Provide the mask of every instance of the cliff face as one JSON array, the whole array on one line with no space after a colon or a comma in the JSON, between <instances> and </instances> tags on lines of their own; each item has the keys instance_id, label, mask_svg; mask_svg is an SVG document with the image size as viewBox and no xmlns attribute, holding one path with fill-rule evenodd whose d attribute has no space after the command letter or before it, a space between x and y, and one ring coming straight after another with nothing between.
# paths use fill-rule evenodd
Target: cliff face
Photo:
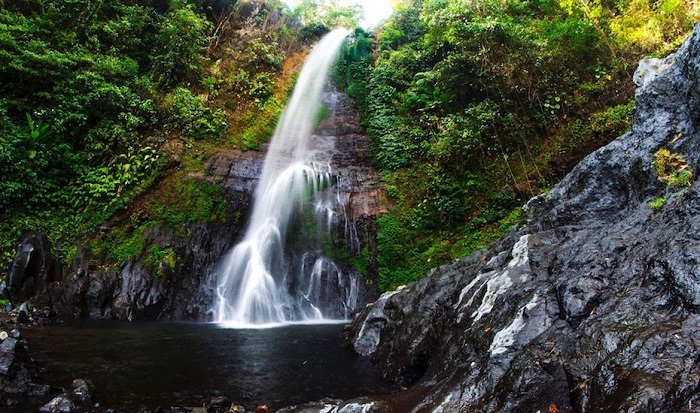
<instances>
[{"instance_id":1,"label":"cliff face","mask_svg":"<svg viewBox=\"0 0 700 413\"><path fill-rule=\"evenodd\" d=\"M700 401L700 367L698 360L700 338L700 184L695 179L700 163L700 25L675 54L662 61L644 61L637 73L636 110L632 130L586 158L550 192L531 199L526 206L527 223L494 246L437 269L416 284L385 295L359 315L352 325L351 338L357 353L370 355L386 376L409 389L389 399L416 411L464 412L469 411L697 411Z\"/></svg>"},{"instance_id":2,"label":"cliff face","mask_svg":"<svg viewBox=\"0 0 700 413\"><path fill-rule=\"evenodd\" d=\"M78 249L76 257L69 265L62 268L54 254L54 248L42 234L28 233L21 241L7 282L16 306L27 300L38 306L50 306L59 313L91 318L208 320L213 303L217 269L224 255L242 237L265 156L265 147L261 152L224 150L216 152L205 164L206 173L189 177L195 182L205 181L222 186L226 212L223 221L211 223L191 222L180 228L157 226L146 229L145 245L167 245L177 254L178 264L173 268L167 267L158 274L154 274L154 265L143 256L116 264L84 247ZM332 207L334 241L353 254L366 247L376 257L376 218L384 209L378 175L370 163L369 141L359 124L359 115L346 95L332 88L326 95L326 104L331 106L330 117L321 123L313 140L318 149L327 151L336 183L330 190L337 201ZM362 291L362 302L375 297L373 290Z\"/></svg>"}]
</instances>

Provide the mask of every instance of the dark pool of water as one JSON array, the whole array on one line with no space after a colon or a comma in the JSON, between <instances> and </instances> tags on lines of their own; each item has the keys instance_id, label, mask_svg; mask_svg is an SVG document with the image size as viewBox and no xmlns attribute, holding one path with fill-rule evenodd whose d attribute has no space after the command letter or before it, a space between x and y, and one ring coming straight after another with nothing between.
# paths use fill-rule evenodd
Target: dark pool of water
<instances>
[{"instance_id":1,"label":"dark pool of water","mask_svg":"<svg viewBox=\"0 0 700 413\"><path fill-rule=\"evenodd\" d=\"M343 325L300 325L258 330L244 330L220 328L216 324L194 323L111 323L85 323L28 329L22 333L29 339L31 355L46 369L46 375L52 385L70 388L73 378L89 378L96 385L95 400L103 406L129 411L147 408L178 406L200 406L212 396L220 394L248 407L267 402L273 409L332 396L344 399L385 390L387 385L365 359L354 354L340 336Z\"/></svg>"}]
</instances>

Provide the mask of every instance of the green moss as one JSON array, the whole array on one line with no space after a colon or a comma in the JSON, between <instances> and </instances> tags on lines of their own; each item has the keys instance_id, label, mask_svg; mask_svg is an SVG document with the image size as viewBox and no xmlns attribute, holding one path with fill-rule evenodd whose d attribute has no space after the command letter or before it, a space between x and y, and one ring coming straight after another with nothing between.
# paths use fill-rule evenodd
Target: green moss
<instances>
[{"instance_id":1,"label":"green moss","mask_svg":"<svg viewBox=\"0 0 700 413\"><path fill-rule=\"evenodd\" d=\"M682 188L689 187L691 184L693 175L691 171L686 169L678 172L674 177L670 184L675 187Z\"/></svg>"},{"instance_id":2,"label":"green moss","mask_svg":"<svg viewBox=\"0 0 700 413\"><path fill-rule=\"evenodd\" d=\"M150 200L148 208L152 221L165 224L177 229L187 223L198 222L212 222L216 221L223 222L226 218L226 209L227 205L224 198L224 189L220 186L206 180L187 178L183 178L167 185L160 197Z\"/></svg>"},{"instance_id":3,"label":"green moss","mask_svg":"<svg viewBox=\"0 0 700 413\"><path fill-rule=\"evenodd\" d=\"M143 253L146 244L145 233L145 227L141 227L134 229L125 227L114 227L106 233L102 235L102 237L91 242L93 253L98 256L102 255L106 255L110 257L116 262L123 262L141 257Z\"/></svg>"},{"instance_id":4,"label":"green moss","mask_svg":"<svg viewBox=\"0 0 700 413\"><path fill-rule=\"evenodd\" d=\"M371 253L366 245L357 253L350 252L346 244L343 234L337 231L330 233L320 230L316 221L314 211L307 209L301 213L297 214L288 235L287 243L290 248L298 250L306 250L317 248L321 250L323 255L342 267L350 267L364 276L370 275L371 261Z\"/></svg>"},{"instance_id":5,"label":"green moss","mask_svg":"<svg viewBox=\"0 0 700 413\"><path fill-rule=\"evenodd\" d=\"M159 279L164 276L167 271L174 271L178 266L180 261L180 257L174 249L170 247L167 247L162 249L155 245L153 245L149 250L146 260L146 262L150 269L152 275L155 279Z\"/></svg>"},{"instance_id":6,"label":"green moss","mask_svg":"<svg viewBox=\"0 0 700 413\"><path fill-rule=\"evenodd\" d=\"M421 236L415 231L402 224L394 214L390 212L379 217L377 221L379 232L377 237L379 284L380 290L385 291L395 288L400 285L411 283L419 279L433 267L442 264L449 255L444 240L438 238Z\"/></svg>"},{"instance_id":7,"label":"green moss","mask_svg":"<svg viewBox=\"0 0 700 413\"><path fill-rule=\"evenodd\" d=\"M510 212L507 216L500 220L498 224L498 237L502 236L508 231L517 226L522 222L522 207L517 207Z\"/></svg>"},{"instance_id":8,"label":"green moss","mask_svg":"<svg viewBox=\"0 0 700 413\"><path fill-rule=\"evenodd\" d=\"M261 144L268 141L274 133L277 122L282 110L282 105L278 100L273 98L267 101L263 106L254 108L245 116L244 121L248 126L243 132L238 139L241 144L243 149L248 150L258 150Z\"/></svg>"},{"instance_id":9,"label":"green moss","mask_svg":"<svg viewBox=\"0 0 700 413\"><path fill-rule=\"evenodd\" d=\"M659 212L663 209L667 202L667 197L665 196L661 196L649 202L648 205L652 208L654 212Z\"/></svg>"},{"instance_id":10,"label":"green moss","mask_svg":"<svg viewBox=\"0 0 700 413\"><path fill-rule=\"evenodd\" d=\"M354 269L358 271L361 274L366 277L370 275L371 259L371 254L366 245L359 253L351 258L351 262Z\"/></svg>"},{"instance_id":11,"label":"green moss","mask_svg":"<svg viewBox=\"0 0 700 413\"><path fill-rule=\"evenodd\" d=\"M591 116L591 130L598 133L604 133L613 136L618 136L630 129L634 107L634 100L630 100L628 103L611 107L606 109Z\"/></svg>"},{"instance_id":12,"label":"green moss","mask_svg":"<svg viewBox=\"0 0 700 413\"><path fill-rule=\"evenodd\" d=\"M384 291L393 289L400 285L416 281L426 274L433 268L465 256L498 240L508 231L521 222L522 210L519 206L504 214L504 218L494 221L488 221L483 218L474 219L467 225L457 228L452 231L430 232L417 231L404 224L397 214L401 211L396 208L378 219L379 233L377 238L379 282L379 290Z\"/></svg>"},{"instance_id":13,"label":"green moss","mask_svg":"<svg viewBox=\"0 0 700 413\"><path fill-rule=\"evenodd\" d=\"M287 241L292 248L302 249L307 245L317 245L319 242L319 233L316 224L314 220L313 211L307 209L301 214L296 215L289 233ZM330 245L331 243L329 239L324 241Z\"/></svg>"},{"instance_id":14,"label":"green moss","mask_svg":"<svg viewBox=\"0 0 700 413\"><path fill-rule=\"evenodd\" d=\"M593 131L589 123L578 119L573 121L569 124L561 142L559 145L559 151L573 152L578 148L587 143L589 143L593 136Z\"/></svg>"},{"instance_id":15,"label":"green moss","mask_svg":"<svg viewBox=\"0 0 700 413\"><path fill-rule=\"evenodd\" d=\"M329 118L331 114L332 113L330 108L329 108L323 104L319 104L317 108L315 117L314 122L315 127L319 126L321 122Z\"/></svg>"}]
</instances>

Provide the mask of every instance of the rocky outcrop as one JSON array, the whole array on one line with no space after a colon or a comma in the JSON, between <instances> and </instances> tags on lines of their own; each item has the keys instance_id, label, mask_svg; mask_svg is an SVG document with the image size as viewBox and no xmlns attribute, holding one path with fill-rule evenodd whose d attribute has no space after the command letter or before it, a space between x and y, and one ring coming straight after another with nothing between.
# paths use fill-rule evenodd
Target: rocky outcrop
<instances>
[{"instance_id":1,"label":"rocky outcrop","mask_svg":"<svg viewBox=\"0 0 700 413\"><path fill-rule=\"evenodd\" d=\"M16 320L10 320L6 313L0 311L0 411L29 411L34 410L31 406L31 401L43 398L51 393L52 388L44 382L39 368L30 357L28 350L28 344L17 328Z\"/></svg>"},{"instance_id":2,"label":"rocky outcrop","mask_svg":"<svg viewBox=\"0 0 700 413\"><path fill-rule=\"evenodd\" d=\"M361 399L354 400L349 402L345 402L341 400L329 399L325 399L317 402L313 402L301 405L287 407L276 411L276 413L310 413L314 412L337 413L365 413L373 411L388 411L385 409L391 409L386 402L370 401L365 402Z\"/></svg>"},{"instance_id":3,"label":"rocky outcrop","mask_svg":"<svg viewBox=\"0 0 700 413\"><path fill-rule=\"evenodd\" d=\"M176 266L147 262L145 257L114 264L104 257L94 255L88 248L80 247L69 268L65 269L63 279L52 284L50 289L55 308L63 315L96 319L121 319L125 320L152 319L208 320L213 297L214 274L219 261L230 247L242 230L238 217L242 213L230 205L226 221L213 223L191 223L177 229L169 227L159 226L147 229L145 235L145 245L167 246L173 250L177 257ZM185 238L180 234L189 234Z\"/></svg>"},{"instance_id":4,"label":"rocky outcrop","mask_svg":"<svg viewBox=\"0 0 700 413\"><path fill-rule=\"evenodd\" d=\"M52 281L60 276L59 263L55 258L48 240L44 234L30 231L23 234L20 241L7 278L7 293L12 300L19 304L31 299L39 305L48 307L52 305L48 287Z\"/></svg>"},{"instance_id":5,"label":"rocky outcrop","mask_svg":"<svg viewBox=\"0 0 700 413\"><path fill-rule=\"evenodd\" d=\"M335 191L344 206L337 212L351 221L364 217L375 217L386 211L386 206L378 172L372 165L369 140L359 123L360 117L351 99L344 93L340 92L334 88L330 88L325 97L325 104L331 109L331 115L320 123L317 132L313 137L315 146L321 148L332 146L332 152L329 156L332 170L337 179Z\"/></svg>"},{"instance_id":6,"label":"rocky outcrop","mask_svg":"<svg viewBox=\"0 0 700 413\"><path fill-rule=\"evenodd\" d=\"M700 158L700 26L676 53L663 61L647 62L637 74L636 109L631 131L585 158L560 184L547 193L530 200L526 206L527 223L494 246L437 269L412 286L384 297L357 317L350 333L357 352L370 355L387 377L409 389L391 397L404 403L401 411L471 412L482 411L517 412L534 411L646 411L665 412L698 411L700 402L700 183L693 179L675 184L659 177L659 149L666 149L673 155L675 172L698 171Z\"/></svg>"}]
</instances>

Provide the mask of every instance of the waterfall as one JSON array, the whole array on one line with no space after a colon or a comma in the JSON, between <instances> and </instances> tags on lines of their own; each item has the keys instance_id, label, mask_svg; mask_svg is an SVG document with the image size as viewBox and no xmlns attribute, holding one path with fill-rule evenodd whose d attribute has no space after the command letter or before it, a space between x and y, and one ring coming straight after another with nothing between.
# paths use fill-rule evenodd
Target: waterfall
<instances>
[{"instance_id":1,"label":"waterfall","mask_svg":"<svg viewBox=\"0 0 700 413\"><path fill-rule=\"evenodd\" d=\"M271 140L255 195L251 219L243 239L227 256L219 271L214 319L232 326L251 327L300 322L321 322L331 319L345 320L357 305L358 280L342 273L334 263L317 252L303 254L296 265L289 262L285 242L294 214L313 200L317 193L331 186L335 180L326 152L311 149L310 141L319 107L321 94L340 47L348 32L342 28L327 34L312 51L303 66L291 99L283 113ZM330 217L328 199L318 201L309 209L321 216L322 227L328 229Z\"/></svg>"}]
</instances>

